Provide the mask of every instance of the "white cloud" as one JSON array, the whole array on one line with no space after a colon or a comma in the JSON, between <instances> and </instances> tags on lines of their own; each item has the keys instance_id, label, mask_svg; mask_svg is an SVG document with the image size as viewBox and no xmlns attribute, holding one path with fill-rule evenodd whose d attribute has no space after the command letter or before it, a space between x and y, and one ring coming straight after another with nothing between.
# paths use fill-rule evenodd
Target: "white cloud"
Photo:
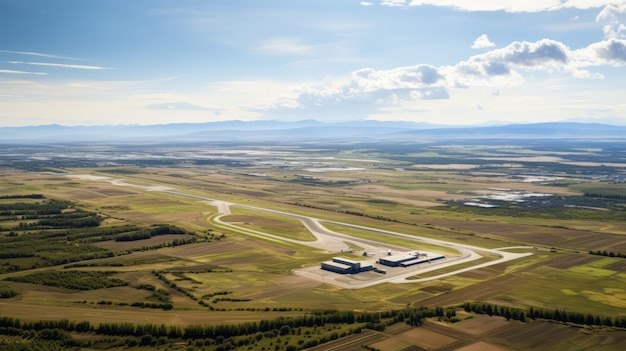
<instances>
[{"instance_id":1,"label":"white cloud","mask_svg":"<svg viewBox=\"0 0 626 351\"><path fill-rule=\"evenodd\" d=\"M354 71L350 77L339 79L315 86L306 86L296 89L291 96L280 99L280 103L267 107L266 111L286 109L296 110L300 113L305 110L326 111L332 108L336 110L352 108L358 111L369 109L370 115L381 111L390 106L398 106L417 101L440 100L451 100L461 90L485 87L490 89L486 96L498 96L502 87L521 86L534 71L548 76L578 78L603 78L600 74L587 71L589 67L610 66L617 67L626 65L626 40L612 39L592 44L583 49L573 50L561 42L549 39L543 39L535 42L514 42L506 46L473 56L452 66L436 66L421 64L385 70L366 68Z\"/></svg>"},{"instance_id":2,"label":"white cloud","mask_svg":"<svg viewBox=\"0 0 626 351\"><path fill-rule=\"evenodd\" d=\"M476 39L471 47L473 49L481 49L495 46L495 43L491 42L488 37L487 34L483 34Z\"/></svg>"},{"instance_id":3,"label":"white cloud","mask_svg":"<svg viewBox=\"0 0 626 351\"><path fill-rule=\"evenodd\" d=\"M381 3L381 5L385 6L394 7L402 7L406 5L408 1L404 0L382 0Z\"/></svg>"},{"instance_id":4,"label":"white cloud","mask_svg":"<svg viewBox=\"0 0 626 351\"><path fill-rule=\"evenodd\" d=\"M210 111L216 114L220 114L220 109L213 107L207 107L195 104L184 102L165 102L167 103L150 104L145 107L149 109L164 110L174 110L178 111L182 110L197 111Z\"/></svg>"},{"instance_id":5,"label":"white cloud","mask_svg":"<svg viewBox=\"0 0 626 351\"><path fill-rule=\"evenodd\" d=\"M626 40L622 39L611 38L610 39L592 44L585 48L575 51L574 55L581 66L590 66L605 65L622 66L626 66Z\"/></svg>"},{"instance_id":6,"label":"white cloud","mask_svg":"<svg viewBox=\"0 0 626 351\"><path fill-rule=\"evenodd\" d=\"M277 38L261 42L256 48L257 51L267 54L276 55L300 55L307 54L313 51L313 47L302 43L299 39L288 37L283 38Z\"/></svg>"},{"instance_id":7,"label":"white cloud","mask_svg":"<svg viewBox=\"0 0 626 351\"><path fill-rule=\"evenodd\" d=\"M366 24L359 25L330 18L315 19L316 30L345 34L329 36L320 44L314 37L299 36L298 31L260 32L266 40L247 36L246 40L236 41L232 36L220 37L222 41L237 42L238 48L266 55L291 55L297 58L282 66L303 72L311 65L311 75L320 72L318 62L339 62L351 62L338 68L353 72L342 77L332 77L323 82L231 81L214 82L203 87L180 91L176 89L188 89L189 84L168 84L160 82L52 81L35 79L31 74L46 75L40 72L26 72L36 66L43 66L73 69L112 69L107 67L40 62L11 61L19 70L0 70L5 79L0 80L0 110L11 111L15 118L57 118L61 115L85 124L85 116L110 123L136 123L164 123L171 120L175 111L177 120L200 121L223 119L239 119L246 120L284 115L293 118L375 118L412 119L416 113L439 123L451 122L467 113L469 124L480 106L485 107L482 116L503 116L493 118L545 118L569 113L570 117L589 111L598 111L601 105L612 106L612 111L602 113L623 116L626 106L621 97L626 93L611 73L623 73L617 68L610 72L610 67L626 67L626 42L623 16L626 2L595 0L547 0L543 1L471 0L437 0L423 1L386 0L377 3L393 7L405 7L426 4L466 11L538 12L569 8L583 9L598 8L597 23L590 23L582 13L580 24L567 23L567 18L579 12L570 11L559 19L568 28L596 29L598 40L603 40L599 28L605 25L605 40L588 45L548 39L507 43L498 38L498 49L485 33L474 41L472 48L482 49L478 55L455 58L446 65L429 65L420 63L388 69L362 68L357 67L392 67L389 62L369 55L365 49L350 45L353 36L366 35ZM41 53L0 50L6 53L34 56L21 59L37 61L52 61L71 58ZM209 10L206 23L213 33L230 22ZM6 85L9 76L36 81L25 84ZM603 81L578 80L573 78L602 78L601 71L608 78ZM564 43L587 46L573 50ZM551 99L546 91L554 92L561 100ZM360 6L370 6L374 1L361 1ZM214 78L208 75L198 75L205 79ZM345 30L346 22L351 24L350 30ZM568 89L549 88L562 85ZM5 97L21 96L18 100ZM370 43L378 44L373 36ZM580 106L571 102L582 101Z\"/></svg>"},{"instance_id":8,"label":"white cloud","mask_svg":"<svg viewBox=\"0 0 626 351\"><path fill-rule=\"evenodd\" d=\"M0 52L5 53L34 56L51 58L62 59L75 60L79 60L76 58L62 56L51 54L40 53L34 52L17 51L5 50L0 50Z\"/></svg>"},{"instance_id":9,"label":"white cloud","mask_svg":"<svg viewBox=\"0 0 626 351\"><path fill-rule=\"evenodd\" d=\"M513 42L506 47L501 49L496 49L484 54L474 56L470 58L469 62L482 63L485 70L488 74L493 74L497 75L502 73L499 68L496 72L489 72L490 68L494 65L502 64L507 66L511 65L542 69L544 65L558 64L565 64L568 60L569 48L560 42L548 39L543 39L536 42Z\"/></svg>"},{"instance_id":10,"label":"white cloud","mask_svg":"<svg viewBox=\"0 0 626 351\"><path fill-rule=\"evenodd\" d=\"M585 9L599 8L616 3L616 0L413 0L409 2L402 0L383 0L380 5L394 7L417 6L428 5L446 7L464 11L495 11L518 12L534 12L551 11L568 8Z\"/></svg>"},{"instance_id":11,"label":"white cloud","mask_svg":"<svg viewBox=\"0 0 626 351\"><path fill-rule=\"evenodd\" d=\"M290 96L293 85L269 80L249 81L228 81L212 82L201 87L183 91L179 88L179 77L137 81L109 80L49 80L29 79L24 76L12 79L0 79L0 95L5 96L0 101L0 111L11 111L11 117L2 119L3 125L38 125L49 124L51 120L66 125L125 124L154 124L171 123L173 119L182 122L204 122L222 120L251 120L263 118L258 106L268 106L276 102L279 96ZM19 100L7 96L20 96Z\"/></svg>"},{"instance_id":12,"label":"white cloud","mask_svg":"<svg viewBox=\"0 0 626 351\"><path fill-rule=\"evenodd\" d=\"M115 68L97 66L85 65L64 64L58 63L35 62L13 61L9 61L9 63L14 64L30 65L41 66L53 67L68 68L74 69L93 70L110 70Z\"/></svg>"},{"instance_id":13,"label":"white cloud","mask_svg":"<svg viewBox=\"0 0 626 351\"><path fill-rule=\"evenodd\" d=\"M26 71L14 70L0 69L0 73L11 74L21 74L40 75L47 75L47 73L39 72L32 72Z\"/></svg>"},{"instance_id":14,"label":"white cloud","mask_svg":"<svg viewBox=\"0 0 626 351\"><path fill-rule=\"evenodd\" d=\"M606 38L626 38L626 25L623 23L626 18L626 1L622 1L621 3L617 4L610 4L604 7L602 11L598 14L596 18L596 22L608 22L603 28L604 33Z\"/></svg>"},{"instance_id":15,"label":"white cloud","mask_svg":"<svg viewBox=\"0 0 626 351\"><path fill-rule=\"evenodd\" d=\"M615 2L611 2L605 6L601 12L597 15L596 20L599 21L608 19L611 20L616 18L619 14L623 14L626 10L626 2L622 2L617 4Z\"/></svg>"}]
</instances>

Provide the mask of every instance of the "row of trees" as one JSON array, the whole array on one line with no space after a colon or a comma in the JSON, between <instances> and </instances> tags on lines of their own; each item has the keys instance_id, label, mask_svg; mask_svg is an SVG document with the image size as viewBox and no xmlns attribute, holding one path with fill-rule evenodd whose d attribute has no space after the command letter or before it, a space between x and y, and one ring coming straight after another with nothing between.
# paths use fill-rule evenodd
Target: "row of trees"
<instances>
[{"instance_id":1,"label":"row of trees","mask_svg":"<svg viewBox=\"0 0 626 351\"><path fill-rule=\"evenodd\" d=\"M595 255L611 257L626 258L626 254L622 254L621 252L617 252L617 253L610 251L612 252L607 252L606 250L602 251L598 250L599 251L594 251L590 250L588 254Z\"/></svg>"},{"instance_id":2,"label":"row of trees","mask_svg":"<svg viewBox=\"0 0 626 351\"><path fill-rule=\"evenodd\" d=\"M483 314L502 316L508 319L518 320L524 322L527 318L549 320L565 323L572 323L582 325L593 325L626 328L626 316L615 316L612 318L608 316L602 316L569 311L557 309L544 309L531 307L529 310L525 310L483 303L464 302L461 306L465 311Z\"/></svg>"},{"instance_id":3,"label":"row of trees","mask_svg":"<svg viewBox=\"0 0 626 351\"><path fill-rule=\"evenodd\" d=\"M404 322L409 325L414 326L420 326L425 318L440 317L452 318L457 315L454 307L449 308L445 309L438 306L434 308L419 307L421 308L409 308L399 312L395 319L396 322Z\"/></svg>"},{"instance_id":4,"label":"row of trees","mask_svg":"<svg viewBox=\"0 0 626 351\"><path fill-rule=\"evenodd\" d=\"M19 282L66 288L76 290L89 290L129 285L127 281L111 277L116 272L86 271L45 271L22 276L17 276L6 278L7 280Z\"/></svg>"},{"instance_id":5,"label":"row of trees","mask_svg":"<svg viewBox=\"0 0 626 351\"><path fill-rule=\"evenodd\" d=\"M626 200L626 195L616 194L597 193L591 192L586 192L585 191L584 196L588 197L603 198L621 200Z\"/></svg>"},{"instance_id":6,"label":"row of trees","mask_svg":"<svg viewBox=\"0 0 626 351\"><path fill-rule=\"evenodd\" d=\"M96 213L85 211L78 211L70 213L57 215L53 217L40 219L38 222L34 223L37 228L47 227L58 228L76 228L95 227L99 226L104 219Z\"/></svg>"},{"instance_id":7,"label":"row of trees","mask_svg":"<svg viewBox=\"0 0 626 351\"><path fill-rule=\"evenodd\" d=\"M93 332L97 334L113 336L140 336L149 334L155 337L165 337L177 339L215 339L220 338L224 340L236 336L251 335L276 331L274 336L287 334L296 328L305 327L322 327L328 324L340 324L373 323L380 321L381 313L358 313L351 311L320 311L315 313L297 317L282 317L272 320L262 320L258 322L248 322L239 324L209 325L168 326L163 324L101 323L96 327L87 321L77 323L66 319L55 321L21 322L18 318L8 317L0 317L0 334L7 334L9 329L30 330L57 329L70 332Z\"/></svg>"},{"instance_id":8,"label":"row of trees","mask_svg":"<svg viewBox=\"0 0 626 351\"><path fill-rule=\"evenodd\" d=\"M44 199L45 197L44 195L40 194L31 194L21 195L17 194L19 195L8 195L0 196L0 199Z\"/></svg>"},{"instance_id":9,"label":"row of trees","mask_svg":"<svg viewBox=\"0 0 626 351\"><path fill-rule=\"evenodd\" d=\"M97 302L98 305L109 305L126 306L142 308L150 308L157 309L170 310L174 307L172 303L168 302L164 303L144 302L135 302L131 303L125 302L115 302L107 300L102 300ZM78 303L88 303L84 300Z\"/></svg>"},{"instance_id":10,"label":"row of trees","mask_svg":"<svg viewBox=\"0 0 626 351\"><path fill-rule=\"evenodd\" d=\"M67 209L71 207L71 202L67 201L49 200L39 203L29 203L25 202L5 203L0 204L0 216L12 216L16 215L37 216L41 216L57 214L61 214L63 210Z\"/></svg>"},{"instance_id":11,"label":"row of trees","mask_svg":"<svg viewBox=\"0 0 626 351\"><path fill-rule=\"evenodd\" d=\"M626 316L615 316L612 318L609 316L602 316L577 312L555 309L547 309L529 308L528 317L535 319L545 319L565 323L571 323L585 325L612 326L622 328L626 328Z\"/></svg>"},{"instance_id":12,"label":"row of trees","mask_svg":"<svg viewBox=\"0 0 626 351\"><path fill-rule=\"evenodd\" d=\"M134 232L129 233L117 236L115 239L117 241L132 241L139 240L148 239L154 236L172 234L180 234L178 235L191 234L182 228L172 225L158 225L151 228L147 228L138 230Z\"/></svg>"},{"instance_id":13,"label":"row of trees","mask_svg":"<svg viewBox=\"0 0 626 351\"><path fill-rule=\"evenodd\" d=\"M483 303L479 303L465 302L460 306L467 312L472 312L482 314L487 314L490 316L503 316L508 320L512 319L522 321L520 322L525 322L527 318L526 311L516 308L511 308L507 306L501 306L490 304Z\"/></svg>"},{"instance_id":14,"label":"row of trees","mask_svg":"<svg viewBox=\"0 0 626 351\"><path fill-rule=\"evenodd\" d=\"M86 321L77 323L67 320L54 321L22 322L15 318L7 317L0 317L0 334L9 335L29 335L29 338L45 340L71 340L70 332L89 332L109 338L125 338L126 346L145 345L160 345L187 340L189 346L206 347L212 350L228 350L249 345L249 349L265 338L271 338L276 350L288 350L293 351L311 347L355 333L359 333L364 328L384 331L386 326L400 322L415 326L421 325L424 318L454 318L457 307L445 308L441 307L429 308L421 307L375 313L329 310L322 310L298 317L280 317L276 319L230 325L204 325L170 326L163 324L102 323L95 326ZM626 317L617 317L613 319L558 310L533 308L526 310L491 304L467 302L460 306L468 312L482 313L514 320L525 321L529 319L541 319L569 323L626 327ZM280 340L291 335L291 342ZM352 327L338 327L346 324ZM326 332L321 335L322 327Z\"/></svg>"}]
</instances>

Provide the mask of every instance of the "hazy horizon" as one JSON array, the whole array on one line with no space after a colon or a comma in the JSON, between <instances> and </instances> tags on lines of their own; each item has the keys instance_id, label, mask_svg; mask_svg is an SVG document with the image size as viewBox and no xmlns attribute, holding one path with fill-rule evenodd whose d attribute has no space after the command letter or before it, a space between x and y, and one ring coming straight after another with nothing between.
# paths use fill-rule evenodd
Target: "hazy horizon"
<instances>
[{"instance_id":1,"label":"hazy horizon","mask_svg":"<svg viewBox=\"0 0 626 351\"><path fill-rule=\"evenodd\" d=\"M104 2L24 0L3 2L0 6L0 29L9 34L0 41L0 127L57 125L68 126L140 125L256 120L345 122L361 120L404 121L442 125L484 125L570 121L626 125L626 87L623 83L626 60L626 0L504 1L452 0L320 1L193 1L139 0L131 2L114 0Z\"/></svg>"}]
</instances>

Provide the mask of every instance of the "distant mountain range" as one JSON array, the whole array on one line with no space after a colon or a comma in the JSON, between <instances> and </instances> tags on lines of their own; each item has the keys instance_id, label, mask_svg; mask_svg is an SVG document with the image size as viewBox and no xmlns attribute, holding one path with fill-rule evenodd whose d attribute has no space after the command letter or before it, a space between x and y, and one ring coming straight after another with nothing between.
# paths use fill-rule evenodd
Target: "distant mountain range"
<instances>
[{"instance_id":1,"label":"distant mountain range","mask_svg":"<svg viewBox=\"0 0 626 351\"><path fill-rule=\"evenodd\" d=\"M261 120L262 121L228 121L201 123L179 123L152 125L80 126L72 127L57 125L49 125L26 127L0 127L0 143L63 143L70 142L93 143L119 143L132 142L155 143L218 142L325 142L335 141L340 142L356 141L367 142L405 142L474 139L556 139L560 138L575 139L597 139L626 140L626 126L590 123L558 122L527 124L512 124L497 126L447 126L408 122L362 121L331 123L309 120L293 122Z\"/></svg>"}]
</instances>

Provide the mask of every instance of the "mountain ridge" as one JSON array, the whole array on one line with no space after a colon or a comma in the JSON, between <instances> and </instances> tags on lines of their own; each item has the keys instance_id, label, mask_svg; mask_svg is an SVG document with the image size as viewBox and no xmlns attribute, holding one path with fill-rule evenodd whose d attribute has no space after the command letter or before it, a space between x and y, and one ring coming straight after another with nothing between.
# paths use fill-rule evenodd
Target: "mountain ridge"
<instances>
[{"instance_id":1,"label":"mountain ridge","mask_svg":"<svg viewBox=\"0 0 626 351\"><path fill-rule=\"evenodd\" d=\"M305 120L292 122L268 120L245 121L234 120L227 121L196 123L178 123L142 125L65 126L56 124L21 127L0 127L0 143L13 142L36 142L40 143L57 142L135 142L166 141L168 137L177 142L230 141L309 141L348 141L353 140L414 142L416 138L426 141L448 139L469 139L484 138L488 139L517 138L566 138L595 139L599 138L624 139L626 135L626 126L597 123L563 122L524 123L489 126L463 126L437 125L420 122L386 121L367 120L347 122L323 122L315 120Z\"/></svg>"}]
</instances>

